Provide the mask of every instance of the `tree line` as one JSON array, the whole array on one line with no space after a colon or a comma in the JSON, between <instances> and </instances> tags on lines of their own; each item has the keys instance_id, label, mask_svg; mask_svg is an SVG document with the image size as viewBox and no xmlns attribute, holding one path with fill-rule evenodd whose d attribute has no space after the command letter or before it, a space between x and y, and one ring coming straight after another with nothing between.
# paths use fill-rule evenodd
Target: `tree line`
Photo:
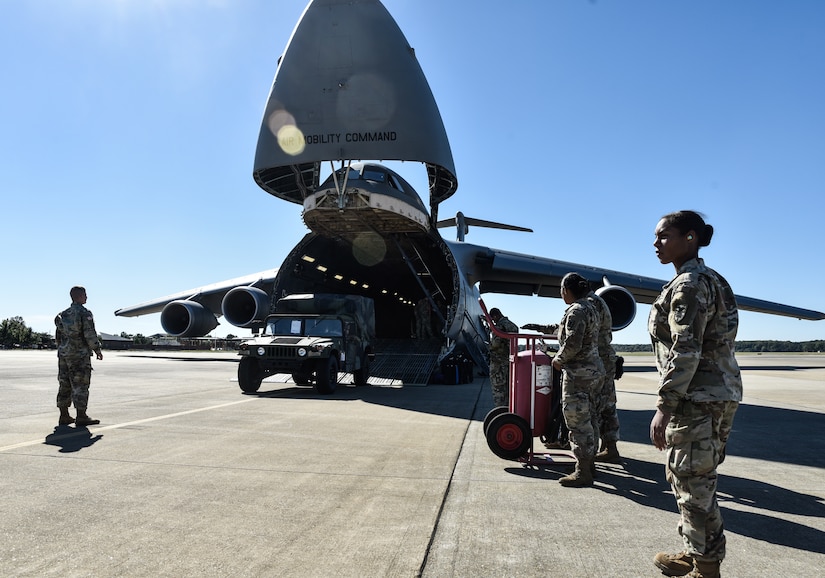
<instances>
[{"instance_id":1,"label":"tree line","mask_svg":"<svg viewBox=\"0 0 825 578\"><path fill-rule=\"evenodd\" d=\"M18 316L6 319L0 322L0 348L7 349L17 348L32 349L46 349L55 347L55 339L52 333L44 332L35 332L25 324L23 318ZM131 340L134 345L152 345L152 337L136 334L129 334L121 331L120 337ZM234 339L235 335L229 334L225 339Z\"/></svg>"},{"instance_id":2,"label":"tree line","mask_svg":"<svg viewBox=\"0 0 825 578\"><path fill-rule=\"evenodd\" d=\"M0 322L0 347L7 348L43 348L54 347L54 336L47 332L35 332L27 326L21 317L11 317ZM770 340L763 341L736 341L736 352L825 352L825 340L816 340L801 342ZM633 345L613 344L617 352L652 352L651 344L637 344ZM146 344L151 342L151 338L138 334L133 335L122 332L120 336L128 339L132 339L135 344ZM235 336L227 336L228 340Z\"/></svg>"},{"instance_id":3,"label":"tree line","mask_svg":"<svg viewBox=\"0 0 825 578\"><path fill-rule=\"evenodd\" d=\"M736 352L774 352L819 353L825 351L825 340L816 340L801 342L763 340L765 341L737 341L735 345ZM648 344L625 345L619 344L614 344L614 349L618 352L643 352L652 353L652 346Z\"/></svg>"},{"instance_id":4,"label":"tree line","mask_svg":"<svg viewBox=\"0 0 825 578\"><path fill-rule=\"evenodd\" d=\"M50 334L46 332L37 333L27 326L21 317L14 317L3 320L0 324L0 347L7 348L20 347L24 348L47 347L54 343L54 337Z\"/></svg>"}]
</instances>

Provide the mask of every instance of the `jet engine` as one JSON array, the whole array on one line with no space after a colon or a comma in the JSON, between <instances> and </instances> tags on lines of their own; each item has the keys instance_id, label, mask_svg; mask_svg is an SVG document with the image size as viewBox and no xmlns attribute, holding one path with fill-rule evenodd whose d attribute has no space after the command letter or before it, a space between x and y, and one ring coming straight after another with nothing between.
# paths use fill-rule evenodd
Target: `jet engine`
<instances>
[{"instance_id":1,"label":"jet engine","mask_svg":"<svg viewBox=\"0 0 825 578\"><path fill-rule=\"evenodd\" d=\"M611 313L613 323L612 328L614 331L626 328L634 320L636 312L636 303L632 294L626 288L616 285L606 285L596 290L596 294L600 296L606 303Z\"/></svg>"},{"instance_id":2,"label":"jet engine","mask_svg":"<svg viewBox=\"0 0 825 578\"><path fill-rule=\"evenodd\" d=\"M161 324L165 332L176 337L199 337L207 334L218 325L218 321L210 310L197 302L189 300L177 300L169 303L164 307L161 313Z\"/></svg>"},{"instance_id":3,"label":"jet engine","mask_svg":"<svg viewBox=\"0 0 825 578\"><path fill-rule=\"evenodd\" d=\"M258 288L245 286L232 288L223 298L221 306L223 315L228 322L237 327L248 328L265 320L270 310L270 297L266 292Z\"/></svg>"}]
</instances>

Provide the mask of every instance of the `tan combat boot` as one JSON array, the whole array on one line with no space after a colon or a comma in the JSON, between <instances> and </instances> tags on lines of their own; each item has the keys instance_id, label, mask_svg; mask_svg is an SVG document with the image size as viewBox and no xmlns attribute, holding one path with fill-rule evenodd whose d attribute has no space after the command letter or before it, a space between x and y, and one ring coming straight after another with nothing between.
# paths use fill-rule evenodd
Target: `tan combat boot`
<instances>
[{"instance_id":1,"label":"tan combat boot","mask_svg":"<svg viewBox=\"0 0 825 578\"><path fill-rule=\"evenodd\" d=\"M606 441L602 451L596 454L594 459L596 462L617 464L621 463L621 458L617 448L617 442L613 441Z\"/></svg>"},{"instance_id":2,"label":"tan combat boot","mask_svg":"<svg viewBox=\"0 0 825 578\"><path fill-rule=\"evenodd\" d=\"M694 559L684 551L677 554L670 554L663 552L657 553L654 558L654 563L662 572L665 576L684 576L691 572L693 568Z\"/></svg>"},{"instance_id":3,"label":"tan combat boot","mask_svg":"<svg viewBox=\"0 0 825 578\"><path fill-rule=\"evenodd\" d=\"M686 576L688 578L720 578L720 561L706 561L694 560L694 568L692 572Z\"/></svg>"},{"instance_id":4,"label":"tan combat boot","mask_svg":"<svg viewBox=\"0 0 825 578\"><path fill-rule=\"evenodd\" d=\"M569 475L559 479L559 483L565 487L585 487L592 486L594 482L593 477L593 470L594 466L593 457L585 459L581 459L577 461L574 472Z\"/></svg>"}]
</instances>

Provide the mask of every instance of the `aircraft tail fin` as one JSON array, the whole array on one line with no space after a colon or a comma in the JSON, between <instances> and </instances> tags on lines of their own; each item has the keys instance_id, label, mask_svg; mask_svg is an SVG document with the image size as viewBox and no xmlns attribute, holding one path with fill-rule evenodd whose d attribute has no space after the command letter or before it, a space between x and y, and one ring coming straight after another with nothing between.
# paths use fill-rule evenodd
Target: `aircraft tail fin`
<instances>
[{"instance_id":1,"label":"aircraft tail fin","mask_svg":"<svg viewBox=\"0 0 825 578\"><path fill-rule=\"evenodd\" d=\"M463 241L471 225L482 227L528 232L533 232L533 230L528 228L479 219L465 216L460 210L454 218L445 219L436 222L436 227L441 228L455 226L457 230L457 241Z\"/></svg>"}]
</instances>

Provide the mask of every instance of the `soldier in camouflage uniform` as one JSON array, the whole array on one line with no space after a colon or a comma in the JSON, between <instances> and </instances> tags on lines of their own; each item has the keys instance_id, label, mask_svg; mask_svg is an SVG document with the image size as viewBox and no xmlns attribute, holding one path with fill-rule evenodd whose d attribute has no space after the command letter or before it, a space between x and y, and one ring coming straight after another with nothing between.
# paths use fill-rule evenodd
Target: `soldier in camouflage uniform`
<instances>
[{"instance_id":1,"label":"soldier in camouflage uniform","mask_svg":"<svg viewBox=\"0 0 825 578\"><path fill-rule=\"evenodd\" d=\"M494 407L509 406L509 373L510 351L510 340L498 336L493 333L491 337L490 352L490 378ZM498 308L492 308L489 313L490 317L499 331L510 333L518 333L519 329L517 325L504 316Z\"/></svg>"},{"instance_id":2,"label":"soldier in camouflage uniform","mask_svg":"<svg viewBox=\"0 0 825 578\"><path fill-rule=\"evenodd\" d=\"M724 278L706 265L698 255L699 248L709 245L714 230L699 214L691 211L682 211L664 216L657 224L655 246L657 255L662 264L673 263L677 273L652 305L648 323L660 376L657 409L650 427L650 439L659 450L667 450L666 477L672 486L681 516L678 528L685 550L678 554L657 553L653 563L667 575L712 578L719 576L720 564L725 555L725 539L722 519L717 502L717 466L724 460L726 445L738 405L742 398L742 379L734 354L734 343L738 326L738 311L733 291Z\"/></svg>"},{"instance_id":3,"label":"soldier in camouflage uniform","mask_svg":"<svg viewBox=\"0 0 825 578\"><path fill-rule=\"evenodd\" d=\"M592 304L599 314L598 347L598 352L605 370L605 377L596 394L596 410L601 440L597 439L597 443L602 442L602 451L596 454L595 461L599 462L616 463L621 462L617 447L617 442L619 438L619 424L616 404L617 400L615 385L616 364L617 356L612 344L612 315L605 301L592 290L587 296L587 300Z\"/></svg>"},{"instance_id":4,"label":"soldier in camouflage uniform","mask_svg":"<svg viewBox=\"0 0 825 578\"><path fill-rule=\"evenodd\" d=\"M559 349L552 362L554 368L562 371L562 393L563 413L576 463L575 472L560 479L559 483L567 487L582 487L593 485L594 458L596 442L599 438L596 418L595 395L604 378L604 367L598 353L598 337L599 317L595 308L586 298L590 290L588 281L576 273L568 273L562 280L561 295L568 307L563 316L558 330Z\"/></svg>"},{"instance_id":5,"label":"soldier in camouflage uniform","mask_svg":"<svg viewBox=\"0 0 825 578\"><path fill-rule=\"evenodd\" d=\"M56 316L55 320L58 351L58 374L59 388L57 396L57 406L60 411L59 425L67 425L76 422L78 426L98 424L100 420L92 419L86 413L88 403L89 389L92 367L90 358L93 352L99 361L103 358L101 347L95 327L92 313L83 306L88 299L84 287L74 286L70 292L72 302L71 306ZM78 414L76 420L69 413L69 407L73 403Z\"/></svg>"},{"instance_id":6,"label":"soldier in camouflage uniform","mask_svg":"<svg viewBox=\"0 0 825 578\"><path fill-rule=\"evenodd\" d=\"M432 339L434 335L432 328L432 308L430 300L427 296L417 302L414 308L414 312L416 324L416 338L421 339Z\"/></svg>"}]
</instances>

